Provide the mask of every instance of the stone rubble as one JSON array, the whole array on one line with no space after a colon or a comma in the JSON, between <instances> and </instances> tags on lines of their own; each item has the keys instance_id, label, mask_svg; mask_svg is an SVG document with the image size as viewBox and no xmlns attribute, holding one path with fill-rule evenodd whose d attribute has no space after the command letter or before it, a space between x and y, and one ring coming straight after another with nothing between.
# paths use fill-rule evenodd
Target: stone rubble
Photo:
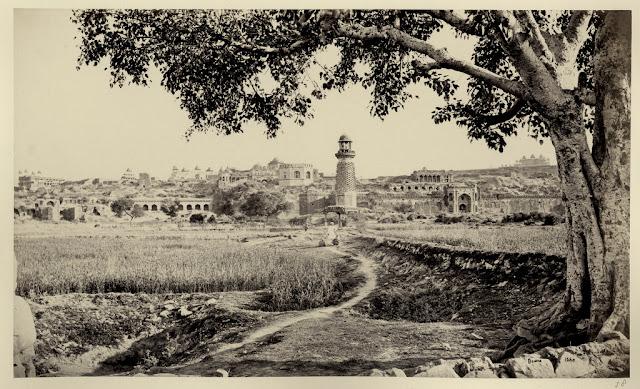
<instances>
[{"instance_id":1,"label":"stone rubble","mask_svg":"<svg viewBox=\"0 0 640 389\"><path fill-rule=\"evenodd\" d=\"M509 359L504 363L494 363L488 357L461 359L443 359L427 364L416 367L414 371L413 377L463 378L592 378L625 377L629 376L629 362L630 342L622 333L611 333L606 341L598 342L592 342L576 346L570 346L558 348L547 347L535 353L523 355ZM398 373L400 369L392 368L384 371L377 369L371 369L369 376L387 377L392 376L399 377L406 376Z\"/></svg>"}]
</instances>

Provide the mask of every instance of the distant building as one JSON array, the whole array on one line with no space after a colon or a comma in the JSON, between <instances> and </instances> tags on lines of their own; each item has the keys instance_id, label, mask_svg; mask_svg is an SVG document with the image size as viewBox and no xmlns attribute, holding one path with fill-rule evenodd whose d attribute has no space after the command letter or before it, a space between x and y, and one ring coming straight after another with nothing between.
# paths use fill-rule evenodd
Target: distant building
<instances>
[{"instance_id":1,"label":"distant building","mask_svg":"<svg viewBox=\"0 0 640 389\"><path fill-rule=\"evenodd\" d=\"M339 150L335 155L338 160L336 171L335 193L337 206L342 206L348 208L357 208L357 194L356 189L355 166L353 160L355 156L355 152L352 148L352 140L346 135L342 135L339 139Z\"/></svg>"},{"instance_id":2,"label":"distant building","mask_svg":"<svg viewBox=\"0 0 640 389\"><path fill-rule=\"evenodd\" d=\"M231 168L227 167L227 168L219 170L217 177L217 184L218 188L224 189L232 187L247 181L252 176L248 171L244 171Z\"/></svg>"},{"instance_id":3,"label":"distant building","mask_svg":"<svg viewBox=\"0 0 640 389\"><path fill-rule=\"evenodd\" d=\"M30 173L26 171L19 171L18 186L20 190L34 191L42 188L47 189L59 186L61 184L65 181L64 179L48 177L44 177L40 171Z\"/></svg>"},{"instance_id":4,"label":"distant building","mask_svg":"<svg viewBox=\"0 0 640 389\"><path fill-rule=\"evenodd\" d=\"M258 164L256 164L248 171L250 179L257 181L261 181L263 182L272 180L276 180L278 177L278 168L274 168L273 165L262 166ZM280 163L278 163L279 168Z\"/></svg>"},{"instance_id":5,"label":"distant building","mask_svg":"<svg viewBox=\"0 0 640 389\"><path fill-rule=\"evenodd\" d=\"M411 175L412 179L417 182L424 183L446 183L452 181L452 177L451 173L443 170L430 170L425 168L415 171Z\"/></svg>"},{"instance_id":6,"label":"distant building","mask_svg":"<svg viewBox=\"0 0 640 389\"><path fill-rule=\"evenodd\" d=\"M525 156L516 161L514 166L519 167L545 166L550 165L549 159L540 154L537 158L532 153L529 158Z\"/></svg>"},{"instance_id":7,"label":"distant building","mask_svg":"<svg viewBox=\"0 0 640 389\"><path fill-rule=\"evenodd\" d=\"M211 169L209 168L205 171L203 171L197 166L192 170L185 168L179 169L175 166L173 166L170 176L168 179L169 182L177 183L178 182L197 182L204 181L208 178L205 178L212 173Z\"/></svg>"},{"instance_id":8,"label":"distant building","mask_svg":"<svg viewBox=\"0 0 640 389\"><path fill-rule=\"evenodd\" d=\"M476 185L469 185L461 183L452 183L446 185L444 191L444 201L447 208L448 212L456 214L461 213L474 213L478 212L479 194L478 189Z\"/></svg>"},{"instance_id":9,"label":"distant building","mask_svg":"<svg viewBox=\"0 0 640 389\"><path fill-rule=\"evenodd\" d=\"M281 163L278 169L278 182L280 186L290 187L301 186L307 186L313 184L319 177L317 169L314 169L313 165L306 163Z\"/></svg>"},{"instance_id":10,"label":"distant building","mask_svg":"<svg viewBox=\"0 0 640 389\"><path fill-rule=\"evenodd\" d=\"M148 173L139 173L138 184L139 187L144 188L149 188L151 185L151 179Z\"/></svg>"},{"instance_id":11,"label":"distant building","mask_svg":"<svg viewBox=\"0 0 640 389\"><path fill-rule=\"evenodd\" d=\"M135 173L130 170L132 169L127 168L125 172L121 175L120 182L124 184L137 184L138 182L138 178Z\"/></svg>"},{"instance_id":12,"label":"distant building","mask_svg":"<svg viewBox=\"0 0 640 389\"><path fill-rule=\"evenodd\" d=\"M333 212L337 213L340 222L340 215L357 212L357 194L356 187L355 166L353 160L355 156L355 152L352 148L352 140L346 135L342 135L338 142L339 148L335 156L338 160L336 168L335 186L333 193L328 194L315 188L309 188L304 192L299 195L299 211L301 215L310 214L318 212L328 213Z\"/></svg>"}]
</instances>

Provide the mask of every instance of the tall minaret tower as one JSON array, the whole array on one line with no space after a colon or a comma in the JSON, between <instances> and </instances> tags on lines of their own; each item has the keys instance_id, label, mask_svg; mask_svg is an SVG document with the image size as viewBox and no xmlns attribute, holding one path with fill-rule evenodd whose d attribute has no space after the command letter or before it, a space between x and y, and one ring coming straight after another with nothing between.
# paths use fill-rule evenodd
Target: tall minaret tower
<instances>
[{"instance_id":1,"label":"tall minaret tower","mask_svg":"<svg viewBox=\"0 0 640 389\"><path fill-rule=\"evenodd\" d=\"M336 198L336 205L348 208L357 208L357 203L356 183L355 174L355 168L353 160L356 152L351 149L352 140L346 135L342 135L339 139L339 150L335 155L338 160L337 166L335 190Z\"/></svg>"}]
</instances>

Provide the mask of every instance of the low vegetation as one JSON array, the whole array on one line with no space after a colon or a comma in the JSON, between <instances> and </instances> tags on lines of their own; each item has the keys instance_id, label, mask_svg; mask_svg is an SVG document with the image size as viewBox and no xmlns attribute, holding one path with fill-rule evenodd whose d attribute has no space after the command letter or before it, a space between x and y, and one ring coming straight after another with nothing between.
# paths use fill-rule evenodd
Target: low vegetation
<instances>
[{"instance_id":1,"label":"low vegetation","mask_svg":"<svg viewBox=\"0 0 640 389\"><path fill-rule=\"evenodd\" d=\"M544 225L555 225L560 223L563 221L563 217L552 213L535 212L525 213L520 212L506 215L502 219L502 223L518 223L522 222L525 224L529 225L537 223L541 223Z\"/></svg>"},{"instance_id":2,"label":"low vegetation","mask_svg":"<svg viewBox=\"0 0 640 389\"><path fill-rule=\"evenodd\" d=\"M106 237L16 238L14 242L18 263L17 293L21 295L56 294L79 292L84 293L124 292L169 293L268 290L274 310L303 309L326 305L340 298L344 287L340 278L345 276L339 260L334 256L311 253L303 257L294 252L262 246L248 247L236 242L192 239L159 239L163 237Z\"/></svg>"},{"instance_id":3,"label":"low vegetation","mask_svg":"<svg viewBox=\"0 0 640 389\"><path fill-rule=\"evenodd\" d=\"M525 226L512 224L508 226L489 226L479 225L474 227L465 224L435 225L425 224L422 229L413 224L409 226L397 225L378 226L375 230L376 234L392 238L446 245L488 251L521 252L534 252L566 256L565 225L549 226Z\"/></svg>"}]
</instances>

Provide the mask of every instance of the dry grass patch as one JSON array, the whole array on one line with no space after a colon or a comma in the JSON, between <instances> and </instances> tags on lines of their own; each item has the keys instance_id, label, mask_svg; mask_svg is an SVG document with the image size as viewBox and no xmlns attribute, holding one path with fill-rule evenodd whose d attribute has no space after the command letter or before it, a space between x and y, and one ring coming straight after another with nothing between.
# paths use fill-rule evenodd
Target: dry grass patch
<instances>
[{"instance_id":1,"label":"dry grass patch","mask_svg":"<svg viewBox=\"0 0 640 389\"><path fill-rule=\"evenodd\" d=\"M344 276L340 258L310 252L302 254L293 251L264 246L248 246L232 241L186 239L170 243L160 237L106 237L16 238L14 242L18 263L17 293L21 295L42 294L125 292L172 293L269 290L275 309L298 309L315 307L329 304L342 294L344 285L339 279Z\"/></svg>"}]
</instances>

